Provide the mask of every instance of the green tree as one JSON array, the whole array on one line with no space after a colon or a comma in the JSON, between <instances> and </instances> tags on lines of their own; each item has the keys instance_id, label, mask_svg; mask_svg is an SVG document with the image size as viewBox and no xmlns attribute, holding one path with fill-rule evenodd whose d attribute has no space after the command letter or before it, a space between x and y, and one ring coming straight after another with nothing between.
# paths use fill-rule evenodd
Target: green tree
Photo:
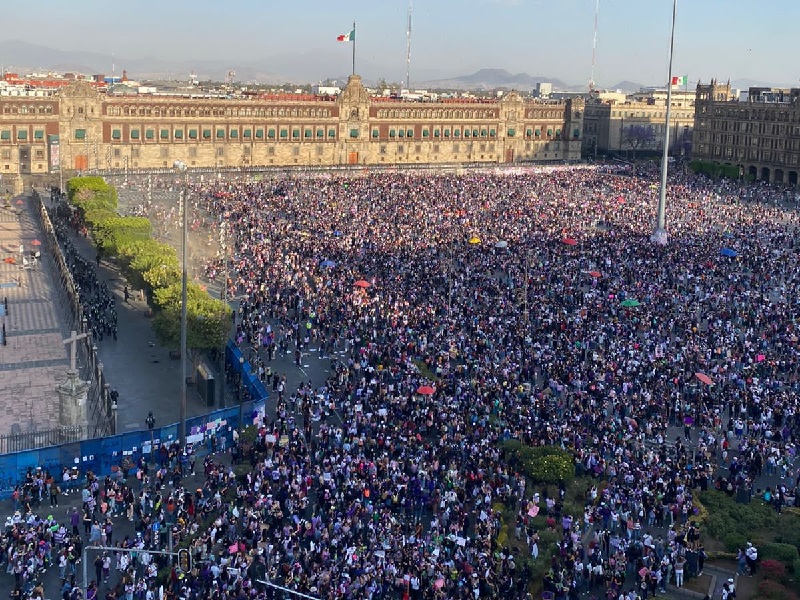
<instances>
[{"instance_id":1,"label":"green tree","mask_svg":"<svg viewBox=\"0 0 800 600\"><path fill-rule=\"evenodd\" d=\"M231 310L227 303L212 298L198 284L190 283L187 287L187 352L195 371L197 367L202 353L209 350L222 347L228 336L231 320ZM162 346L173 349L179 348L181 327L181 302L182 292L180 283L154 290L154 298L158 311L153 320L153 328L157 338Z\"/></svg>"},{"instance_id":2,"label":"green tree","mask_svg":"<svg viewBox=\"0 0 800 600\"><path fill-rule=\"evenodd\" d=\"M510 466L521 471L536 483L557 483L561 481L568 482L575 478L575 463L571 453L556 446L529 446L517 440L506 440L502 445L505 457Z\"/></svg>"}]
</instances>

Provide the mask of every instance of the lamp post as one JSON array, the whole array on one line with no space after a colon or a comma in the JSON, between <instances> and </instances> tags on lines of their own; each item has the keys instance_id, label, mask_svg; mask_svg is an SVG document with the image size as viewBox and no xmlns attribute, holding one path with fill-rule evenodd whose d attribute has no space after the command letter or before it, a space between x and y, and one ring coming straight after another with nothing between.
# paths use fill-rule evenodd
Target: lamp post
<instances>
[{"instance_id":1,"label":"lamp post","mask_svg":"<svg viewBox=\"0 0 800 600\"><path fill-rule=\"evenodd\" d=\"M187 375L186 355L187 349L187 234L188 208L187 204L188 182L187 166L181 161L175 161L173 167L183 175L183 184L181 192L182 232L182 250L181 254L182 272L181 330L180 335L180 359L181 363L180 398L180 429L179 433L181 446L185 448L186 442L186 423L187 401L186 395Z\"/></svg>"},{"instance_id":2,"label":"lamp post","mask_svg":"<svg viewBox=\"0 0 800 600\"><path fill-rule=\"evenodd\" d=\"M240 366L239 399L238 397L239 405L239 416L238 414L239 424L238 422L240 432L244 430L243 421L244 384L243 376L244 374L243 365L245 361L243 356L239 357Z\"/></svg>"},{"instance_id":3,"label":"lamp post","mask_svg":"<svg viewBox=\"0 0 800 600\"><path fill-rule=\"evenodd\" d=\"M672 89L673 55L677 0L673 0L670 42L669 48L667 94L666 104L665 127L661 168L661 176L656 225L651 238L653 242L662 245L668 244L668 237L666 226L666 195L668 168Z\"/></svg>"},{"instance_id":4,"label":"lamp post","mask_svg":"<svg viewBox=\"0 0 800 600\"><path fill-rule=\"evenodd\" d=\"M118 404L116 399L113 399L110 406L113 417L113 434L116 435L118 431Z\"/></svg>"}]
</instances>

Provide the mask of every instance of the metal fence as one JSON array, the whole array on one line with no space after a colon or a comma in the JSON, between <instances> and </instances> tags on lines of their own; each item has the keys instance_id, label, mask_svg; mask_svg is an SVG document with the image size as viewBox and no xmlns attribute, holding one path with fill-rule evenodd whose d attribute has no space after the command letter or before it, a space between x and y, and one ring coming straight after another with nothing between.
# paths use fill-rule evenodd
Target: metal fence
<instances>
[{"instance_id":1,"label":"metal fence","mask_svg":"<svg viewBox=\"0 0 800 600\"><path fill-rule=\"evenodd\" d=\"M4 435L0 435L0 454L5 454L19 452L56 445L70 441L84 439L90 436L87 427L77 427L66 431L62 429L52 429L48 430L14 433Z\"/></svg>"},{"instance_id":2,"label":"metal fence","mask_svg":"<svg viewBox=\"0 0 800 600\"><path fill-rule=\"evenodd\" d=\"M90 334L77 342L77 354L79 375L81 379L90 383L87 398L87 428L82 437L101 437L113 433L113 423L111 417L109 391L110 387L105 374L90 332L87 329L87 322L84 318L80 296L59 244L55 229L45 206L38 192L33 191L33 199L43 236L43 247L49 254L55 265L55 275L58 280L58 287L68 306L68 314L64 315L65 319L72 324L70 328L78 332ZM30 444L27 448L35 448L44 446L36 442L43 434L33 433L27 439ZM61 443L66 441L62 438L50 438L50 443ZM27 449L16 446L16 450Z\"/></svg>"},{"instance_id":3,"label":"metal fence","mask_svg":"<svg viewBox=\"0 0 800 600\"><path fill-rule=\"evenodd\" d=\"M138 430L105 437L62 443L42 445L22 451L0 452L0 499L8 498L16 487L23 481L28 470L39 467L59 476L65 468L72 472L72 480L61 487L72 487L84 484L89 471L99 477L115 474L124 461L136 462L140 456L151 457L163 445L172 445L178 438L179 425L175 423L150 430ZM264 413L264 401L259 404L246 403L243 407L231 407L200 416L187 419L187 440L198 457L205 456L212 448L212 437L217 443L217 447L228 447L233 441L233 431L256 422L260 423Z\"/></svg>"}]
</instances>

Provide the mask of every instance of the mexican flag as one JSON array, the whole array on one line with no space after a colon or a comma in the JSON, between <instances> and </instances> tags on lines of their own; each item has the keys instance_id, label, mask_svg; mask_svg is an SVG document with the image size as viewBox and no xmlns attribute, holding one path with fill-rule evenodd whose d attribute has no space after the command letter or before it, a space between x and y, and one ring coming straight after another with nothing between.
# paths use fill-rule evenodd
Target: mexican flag
<instances>
[{"instance_id":1,"label":"mexican flag","mask_svg":"<svg viewBox=\"0 0 800 600\"><path fill-rule=\"evenodd\" d=\"M674 85L686 85L688 81L688 77L686 75L682 76L676 76L672 77L671 84Z\"/></svg>"},{"instance_id":2,"label":"mexican flag","mask_svg":"<svg viewBox=\"0 0 800 600\"><path fill-rule=\"evenodd\" d=\"M344 34L337 36L337 41L342 42L354 42L355 40L355 28L348 33L349 34Z\"/></svg>"}]
</instances>

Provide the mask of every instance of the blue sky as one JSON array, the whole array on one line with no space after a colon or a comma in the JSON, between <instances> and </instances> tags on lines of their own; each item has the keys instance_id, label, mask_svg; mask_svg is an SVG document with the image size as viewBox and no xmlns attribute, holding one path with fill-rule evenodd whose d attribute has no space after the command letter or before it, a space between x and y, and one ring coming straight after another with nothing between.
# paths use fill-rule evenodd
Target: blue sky
<instances>
[{"instance_id":1,"label":"blue sky","mask_svg":"<svg viewBox=\"0 0 800 600\"><path fill-rule=\"evenodd\" d=\"M348 32L354 18L357 22L357 70L367 77L399 81L405 78L407 0L133 0L125 2L102 0L3 0L3 22L16 24L6 40L30 34L29 41L63 50L82 50L129 58L156 57L173 61L224 60L232 65L270 62L281 76L316 79L350 72L350 45L335 42L336 34ZM572 85L586 83L590 77L595 0L414 0L411 82L469 74L483 67L558 78ZM800 0L678 0L675 52L675 74L687 74L690 81L745 78L797 86L800 71L796 58L796 31L800 18ZM672 0L600 0L595 81L606 86L625 79L647 84L665 82Z\"/></svg>"}]
</instances>

